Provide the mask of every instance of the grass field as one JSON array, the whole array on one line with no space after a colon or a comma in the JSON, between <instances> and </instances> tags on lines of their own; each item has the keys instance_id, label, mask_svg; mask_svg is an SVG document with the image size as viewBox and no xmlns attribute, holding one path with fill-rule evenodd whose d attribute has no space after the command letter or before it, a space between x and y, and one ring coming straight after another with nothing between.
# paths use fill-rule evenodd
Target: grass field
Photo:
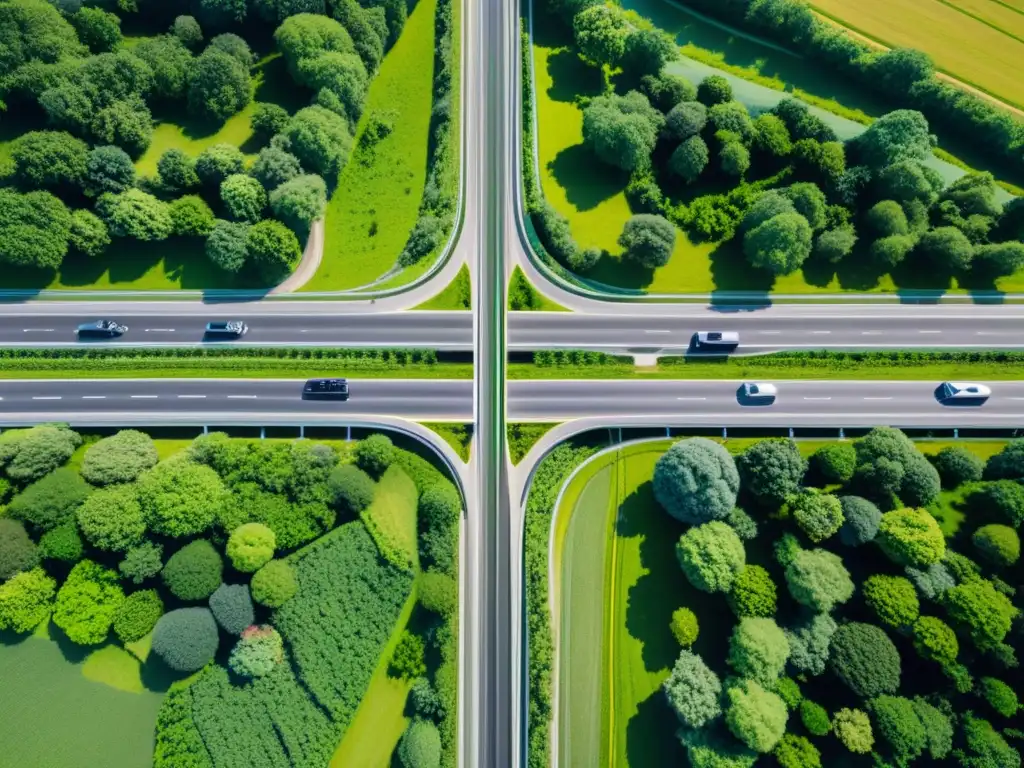
<instances>
[{"instance_id":1,"label":"grass field","mask_svg":"<svg viewBox=\"0 0 1024 768\"><path fill-rule=\"evenodd\" d=\"M418 491L414 483L398 465L391 465L378 481L373 503L360 514L384 557L398 567L418 569L417 522Z\"/></svg>"},{"instance_id":2,"label":"grass field","mask_svg":"<svg viewBox=\"0 0 1024 768\"><path fill-rule=\"evenodd\" d=\"M677 724L659 689L680 650L669 630L670 613L684 604L697 614L701 633L694 649L714 668L722 668L732 619L711 596L692 588L680 574L673 547L685 528L662 511L654 498L651 483L655 462L674 440L654 440L609 451L583 467L566 488L556 516L554 562L557 586L554 598L559 614L559 748L562 764L641 768L686 763L674 734ZM960 504L970 489L962 488L955 492L944 492L931 508L947 537L955 537L964 514ZM1005 441L918 441L919 449L930 455L952 444L966 447L984 459L1003 448ZM830 441L803 440L797 443L805 457ZM756 441L747 439L723 441L731 453L739 453ZM748 550L748 561L759 562L771 555Z\"/></svg>"},{"instance_id":3,"label":"grass field","mask_svg":"<svg viewBox=\"0 0 1024 768\"><path fill-rule=\"evenodd\" d=\"M327 209L324 258L315 276L303 290L337 290L367 285L387 273L402 250L416 220L426 178L429 121L431 113L435 0L419 0L409 17L401 37L387 55L370 88L362 118L356 132L356 145ZM373 118L388 119L394 128L390 134L375 143L366 140L365 128Z\"/></svg>"},{"instance_id":4,"label":"grass field","mask_svg":"<svg viewBox=\"0 0 1024 768\"><path fill-rule=\"evenodd\" d=\"M434 423L428 422L422 422L423 426L431 430L447 442L460 457L464 461L469 461L473 431L473 424L458 424L443 422Z\"/></svg>"},{"instance_id":5,"label":"grass field","mask_svg":"<svg viewBox=\"0 0 1024 768\"><path fill-rule=\"evenodd\" d=\"M913 47L928 53L941 71L1017 107L1024 105L1024 83L1018 75L1020 61L1024 60L1024 15L1021 8L996 0L871 0L851 4L842 0L812 0L811 7L856 32L889 47Z\"/></svg>"},{"instance_id":6,"label":"grass field","mask_svg":"<svg viewBox=\"0 0 1024 768\"><path fill-rule=\"evenodd\" d=\"M463 265L449 285L434 297L412 309L417 310L433 310L437 311L450 310L470 310L472 305L471 294L471 279L468 266Z\"/></svg>"}]
</instances>

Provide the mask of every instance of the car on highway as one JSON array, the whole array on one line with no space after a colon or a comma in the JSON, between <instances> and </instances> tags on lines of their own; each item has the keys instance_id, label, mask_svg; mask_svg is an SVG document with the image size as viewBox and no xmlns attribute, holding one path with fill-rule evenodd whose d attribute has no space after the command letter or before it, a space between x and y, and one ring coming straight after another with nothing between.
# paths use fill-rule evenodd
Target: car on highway
<instances>
[{"instance_id":1,"label":"car on highway","mask_svg":"<svg viewBox=\"0 0 1024 768\"><path fill-rule=\"evenodd\" d=\"M937 398L943 402L982 402L991 396L991 389L984 385L975 383L953 382L943 382L937 390Z\"/></svg>"},{"instance_id":2,"label":"car on highway","mask_svg":"<svg viewBox=\"0 0 1024 768\"><path fill-rule=\"evenodd\" d=\"M243 321L231 320L221 320L208 322L205 329L205 336L215 338L239 338L245 334L248 330L248 326Z\"/></svg>"},{"instance_id":3,"label":"car on highway","mask_svg":"<svg viewBox=\"0 0 1024 768\"><path fill-rule=\"evenodd\" d=\"M84 337L101 338L112 338L120 336L127 332L128 327L111 320L99 320L82 324L77 327L77 333L80 338Z\"/></svg>"},{"instance_id":4,"label":"car on highway","mask_svg":"<svg viewBox=\"0 0 1024 768\"><path fill-rule=\"evenodd\" d=\"M693 335L691 342L695 350L718 351L726 351L735 349L739 344L739 334L736 332L698 332Z\"/></svg>"},{"instance_id":5,"label":"car on highway","mask_svg":"<svg viewBox=\"0 0 1024 768\"><path fill-rule=\"evenodd\" d=\"M349 397L349 387L346 379L311 379L305 383L302 395L303 399L326 399L347 401Z\"/></svg>"},{"instance_id":6,"label":"car on highway","mask_svg":"<svg viewBox=\"0 0 1024 768\"><path fill-rule=\"evenodd\" d=\"M773 400L777 397L778 391L776 385L769 383L752 383L748 382L743 384L741 393L744 398L751 400Z\"/></svg>"}]
</instances>

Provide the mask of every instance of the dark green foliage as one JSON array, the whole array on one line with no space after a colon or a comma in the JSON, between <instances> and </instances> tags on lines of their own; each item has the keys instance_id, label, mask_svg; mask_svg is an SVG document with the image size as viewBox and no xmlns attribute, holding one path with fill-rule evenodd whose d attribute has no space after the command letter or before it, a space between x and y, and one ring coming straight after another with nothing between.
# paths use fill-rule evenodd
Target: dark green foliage
<instances>
[{"instance_id":1,"label":"dark green foliage","mask_svg":"<svg viewBox=\"0 0 1024 768\"><path fill-rule=\"evenodd\" d=\"M690 438L674 444L658 461L655 468L653 482L655 496L668 513L682 522L692 524L725 518L734 506L740 482L734 459L721 444L702 438Z\"/></svg>"},{"instance_id":2,"label":"dark green foliage","mask_svg":"<svg viewBox=\"0 0 1024 768\"><path fill-rule=\"evenodd\" d=\"M142 543L143 537L146 532L146 523L133 486L123 485L99 490L89 496L79 508L76 515L79 527L86 539L97 548L114 552L123 552Z\"/></svg>"},{"instance_id":3,"label":"dark green foliage","mask_svg":"<svg viewBox=\"0 0 1024 768\"><path fill-rule=\"evenodd\" d=\"M623 56L630 27L620 7L594 4L580 11L573 19L573 30L576 46L583 58L598 66L608 65L615 66Z\"/></svg>"},{"instance_id":4,"label":"dark green foliage","mask_svg":"<svg viewBox=\"0 0 1024 768\"><path fill-rule=\"evenodd\" d=\"M164 604L155 590L144 590L130 594L120 605L115 613L113 625L114 632L122 643L126 644L140 639L152 631L164 611Z\"/></svg>"},{"instance_id":5,"label":"dark green foliage","mask_svg":"<svg viewBox=\"0 0 1024 768\"><path fill-rule=\"evenodd\" d=\"M246 248L248 261L256 267L265 283L272 284L279 282L288 274L301 255L301 249L294 233L278 221L271 219L265 219L249 227L246 236Z\"/></svg>"},{"instance_id":6,"label":"dark green foliage","mask_svg":"<svg viewBox=\"0 0 1024 768\"><path fill-rule=\"evenodd\" d=\"M67 189L81 184L86 177L88 150L87 145L67 132L55 131L31 131L18 137L12 144L10 154L18 180L28 189Z\"/></svg>"},{"instance_id":7,"label":"dark green foliage","mask_svg":"<svg viewBox=\"0 0 1024 768\"><path fill-rule=\"evenodd\" d=\"M441 245L444 234L444 228L442 222L436 217L426 213L418 219L402 252L399 256L399 265L404 266L409 266L421 260Z\"/></svg>"},{"instance_id":8,"label":"dark green foliage","mask_svg":"<svg viewBox=\"0 0 1024 768\"><path fill-rule=\"evenodd\" d=\"M234 219L251 223L259 221L267 204L267 194L258 180L243 174L231 174L220 184L220 197L229 216Z\"/></svg>"},{"instance_id":9,"label":"dark green foliage","mask_svg":"<svg viewBox=\"0 0 1024 768\"><path fill-rule=\"evenodd\" d=\"M296 156L307 171L314 172L327 179L335 179L346 164L352 141L351 133L345 119L322 107L314 105L301 110L292 117L280 135L283 141L280 146Z\"/></svg>"},{"instance_id":10,"label":"dark green foliage","mask_svg":"<svg viewBox=\"0 0 1024 768\"><path fill-rule=\"evenodd\" d=\"M990 457L986 463L984 474L984 480L1015 480L1024 479L1024 439L1011 440L999 453Z\"/></svg>"},{"instance_id":11,"label":"dark green foliage","mask_svg":"<svg viewBox=\"0 0 1024 768\"><path fill-rule=\"evenodd\" d=\"M756 442L736 459L736 464L744 490L752 495L759 502L767 506L778 506L798 490L807 468L807 462L803 459L795 442L789 439L767 439Z\"/></svg>"},{"instance_id":12,"label":"dark green foliage","mask_svg":"<svg viewBox=\"0 0 1024 768\"><path fill-rule=\"evenodd\" d=\"M776 609L776 587L767 571L760 566L747 564L736 578L728 597L729 605L738 617L765 617L774 616Z\"/></svg>"},{"instance_id":13,"label":"dark green foliage","mask_svg":"<svg viewBox=\"0 0 1024 768\"><path fill-rule=\"evenodd\" d=\"M410 575L388 564L380 558L372 539L360 522L352 522L318 540L293 557L301 591L274 614L274 623L287 642L293 654L298 673L315 700L337 721L347 721L354 713L394 627L412 585ZM258 599L254 583L253 594Z\"/></svg>"},{"instance_id":14,"label":"dark green foliage","mask_svg":"<svg viewBox=\"0 0 1024 768\"><path fill-rule=\"evenodd\" d=\"M992 582L986 579L972 578L944 592L943 602L953 623L969 634L975 645L982 650L992 649L1001 643L1010 629L1011 623L1019 614L1018 610L1005 595L996 590Z\"/></svg>"},{"instance_id":15,"label":"dark green foliage","mask_svg":"<svg viewBox=\"0 0 1024 768\"><path fill-rule=\"evenodd\" d=\"M812 230L806 219L795 212L777 215L746 233L743 242L744 252L752 266L762 269L776 275L787 275L799 268L810 254L812 245Z\"/></svg>"},{"instance_id":16,"label":"dark green foliage","mask_svg":"<svg viewBox=\"0 0 1024 768\"><path fill-rule=\"evenodd\" d=\"M302 175L282 183L270 194L269 201L274 216L282 221L300 236L305 236L313 222L323 216L327 201L327 193L325 181L317 175Z\"/></svg>"},{"instance_id":17,"label":"dark green foliage","mask_svg":"<svg viewBox=\"0 0 1024 768\"><path fill-rule=\"evenodd\" d=\"M111 239L106 224L91 211L80 209L72 212L68 237L69 245L83 255L89 257L99 257L111 243Z\"/></svg>"},{"instance_id":18,"label":"dark green foliage","mask_svg":"<svg viewBox=\"0 0 1024 768\"><path fill-rule=\"evenodd\" d=\"M900 657L896 647L882 629L868 624L852 622L838 628L832 638L829 663L833 671L855 694L865 699L896 692L899 688L901 668Z\"/></svg>"},{"instance_id":19,"label":"dark green foliage","mask_svg":"<svg viewBox=\"0 0 1024 768\"><path fill-rule=\"evenodd\" d=\"M722 171L726 175L739 177L746 173L750 166L750 151L738 141L727 141L719 151L719 160Z\"/></svg>"},{"instance_id":20,"label":"dark green foliage","mask_svg":"<svg viewBox=\"0 0 1024 768\"><path fill-rule=\"evenodd\" d=\"M72 519L43 534L39 541L39 554L42 559L72 564L81 559L84 552L84 546L76 524Z\"/></svg>"},{"instance_id":21,"label":"dark green foliage","mask_svg":"<svg viewBox=\"0 0 1024 768\"><path fill-rule=\"evenodd\" d=\"M655 75L644 75L640 81L640 90L657 109L663 113L670 114L681 102L693 102L696 96L696 89L691 82L682 76L666 72L662 72Z\"/></svg>"},{"instance_id":22,"label":"dark green foliage","mask_svg":"<svg viewBox=\"0 0 1024 768\"><path fill-rule=\"evenodd\" d=\"M1003 479L984 483L970 494L968 501L971 506L982 511L987 514L1001 518L1009 524L1018 528L1024 520L1024 486L1017 482ZM989 473L988 467L992 467L992 458L986 470L986 477Z\"/></svg>"},{"instance_id":23,"label":"dark green foliage","mask_svg":"<svg viewBox=\"0 0 1024 768\"><path fill-rule=\"evenodd\" d=\"M434 723L428 720L416 719L410 723L399 743L397 752L400 765L404 768L436 768L440 765L441 755L441 742L440 735Z\"/></svg>"},{"instance_id":24,"label":"dark green foliage","mask_svg":"<svg viewBox=\"0 0 1024 768\"><path fill-rule=\"evenodd\" d=\"M405 630L402 634L392 654L389 666L389 674L394 677L409 680L423 676L426 672L424 656L425 649L422 638Z\"/></svg>"},{"instance_id":25,"label":"dark green foliage","mask_svg":"<svg viewBox=\"0 0 1024 768\"><path fill-rule=\"evenodd\" d=\"M458 524L462 510L462 499L451 482L441 481L430 485L422 490L418 507L418 519L421 532L420 537L421 556L425 563L432 563L439 569L453 575L455 571L455 547L454 543L457 539Z\"/></svg>"},{"instance_id":26,"label":"dark green foliage","mask_svg":"<svg viewBox=\"0 0 1024 768\"><path fill-rule=\"evenodd\" d=\"M833 618L827 614L815 613L803 617L796 625L785 629L790 650L788 662L796 671L813 675L823 674L828 659L831 640L838 626Z\"/></svg>"},{"instance_id":27,"label":"dark green foliage","mask_svg":"<svg viewBox=\"0 0 1024 768\"><path fill-rule=\"evenodd\" d=\"M688 183L694 182L708 165L710 155L708 147L703 138L698 135L693 135L683 141L673 152L669 160L669 168Z\"/></svg>"},{"instance_id":28,"label":"dark green foliage","mask_svg":"<svg viewBox=\"0 0 1024 768\"><path fill-rule=\"evenodd\" d=\"M827 444L815 451L811 456L809 462L809 469L815 479L824 484L836 484L848 482L852 478L856 464L856 454L853 445L847 442Z\"/></svg>"},{"instance_id":29,"label":"dark green foliage","mask_svg":"<svg viewBox=\"0 0 1024 768\"><path fill-rule=\"evenodd\" d=\"M394 448L390 438L381 434L373 434L362 440L357 444L355 452L355 460L358 466L366 472L369 476L378 478L387 470L394 458Z\"/></svg>"},{"instance_id":30,"label":"dark green foliage","mask_svg":"<svg viewBox=\"0 0 1024 768\"><path fill-rule=\"evenodd\" d=\"M928 734L911 701L903 697L883 695L868 701L868 707L877 733L886 742L894 758L902 763L914 760L922 754L928 744Z\"/></svg>"},{"instance_id":31,"label":"dark green foliage","mask_svg":"<svg viewBox=\"0 0 1024 768\"><path fill-rule=\"evenodd\" d=\"M920 607L917 593L910 581L903 577L876 574L869 577L863 584L863 592L866 603L882 623L895 629L910 625L918 618Z\"/></svg>"},{"instance_id":32,"label":"dark green foliage","mask_svg":"<svg viewBox=\"0 0 1024 768\"><path fill-rule=\"evenodd\" d=\"M39 191L20 194L13 189L0 188L0 260L11 265L43 269L54 269L60 266L67 252L71 225L71 214L60 200L48 192Z\"/></svg>"},{"instance_id":33,"label":"dark green foliage","mask_svg":"<svg viewBox=\"0 0 1024 768\"><path fill-rule=\"evenodd\" d=\"M72 570L58 593L53 616L53 623L60 627L72 642L83 645L97 645L105 640L120 605L125 599L115 572L89 560L81 560Z\"/></svg>"},{"instance_id":34,"label":"dark green foliage","mask_svg":"<svg viewBox=\"0 0 1024 768\"><path fill-rule=\"evenodd\" d=\"M773 689L776 694L780 696L786 705L787 709L792 710L797 709L802 698L802 694L796 681L789 677L783 677L777 680Z\"/></svg>"},{"instance_id":35,"label":"dark green foliage","mask_svg":"<svg viewBox=\"0 0 1024 768\"><path fill-rule=\"evenodd\" d=\"M7 476L12 480L22 483L26 483L38 479L67 462L81 442L80 436L65 426L48 424L24 429L5 431L0 439L0 465L4 466Z\"/></svg>"},{"instance_id":36,"label":"dark green foliage","mask_svg":"<svg viewBox=\"0 0 1024 768\"><path fill-rule=\"evenodd\" d=\"M209 49L194 61L190 71L187 97L189 113L201 119L220 123L243 109L251 100L251 81L248 70L236 57L215 49Z\"/></svg>"},{"instance_id":37,"label":"dark green foliage","mask_svg":"<svg viewBox=\"0 0 1024 768\"><path fill-rule=\"evenodd\" d=\"M245 159L240 149L231 144L221 143L209 147L201 152L195 163L195 173L202 184L213 189L219 189L221 183L229 176L244 172Z\"/></svg>"},{"instance_id":38,"label":"dark green foliage","mask_svg":"<svg viewBox=\"0 0 1024 768\"><path fill-rule=\"evenodd\" d=\"M174 235L181 236L204 237L210 235L215 225L214 214L206 202L199 195L187 195L173 201L170 205L170 214L172 222L172 231Z\"/></svg>"},{"instance_id":39,"label":"dark green foliage","mask_svg":"<svg viewBox=\"0 0 1024 768\"><path fill-rule=\"evenodd\" d=\"M919 240L918 248L921 252L931 263L937 267L951 272L969 270L974 254L973 246L964 233L955 227L945 226L936 228L924 233Z\"/></svg>"},{"instance_id":40,"label":"dark green foliage","mask_svg":"<svg viewBox=\"0 0 1024 768\"><path fill-rule=\"evenodd\" d=\"M640 76L660 73L666 63L678 58L678 48L674 38L660 29L633 29L626 41L626 48L623 60L623 67L632 73Z\"/></svg>"},{"instance_id":41,"label":"dark green foliage","mask_svg":"<svg viewBox=\"0 0 1024 768\"><path fill-rule=\"evenodd\" d=\"M85 181L85 187L89 194L97 196L105 192L120 193L132 186L135 181L135 169L130 156L124 150L114 146L101 146L93 149L88 153Z\"/></svg>"},{"instance_id":42,"label":"dark green foliage","mask_svg":"<svg viewBox=\"0 0 1024 768\"><path fill-rule=\"evenodd\" d=\"M120 194L103 194L97 202L96 211L108 227L111 234L118 237L133 238L144 242L164 240L172 234L174 225L170 213L170 206L152 195L137 188L131 188Z\"/></svg>"},{"instance_id":43,"label":"dark green foliage","mask_svg":"<svg viewBox=\"0 0 1024 768\"><path fill-rule=\"evenodd\" d=\"M21 520L32 529L41 533L52 529L73 518L77 509L89 495L91 489L78 473L69 468L59 468L31 484L12 500L7 509L7 514L14 519Z\"/></svg>"},{"instance_id":44,"label":"dark green foliage","mask_svg":"<svg viewBox=\"0 0 1024 768\"><path fill-rule=\"evenodd\" d=\"M261 150L254 164L250 169L250 173L268 190L272 191L282 184L298 176L303 172L298 159L292 154L277 146L271 145Z\"/></svg>"},{"instance_id":45,"label":"dark green foliage","mask_svg":"<svg viewBox=\"0 0 1024 768\"><path fill-rule=\"evenodd\" d=\"M1020 540L1015 530L1009 526L998 524L991 524L980 527L972 536L972 541L982 557L995 567L1006 567L1016 562L1020 556Z\"/></svg>"},{"instance_id":46,"label":"dark green foliage","mask_svg":"<svg viewBox=\"0 0 1024 768\"><path fill-rule=\"evenodd\" d=\"M455 615L458 601L458 583L454 578L440 571L430 570L422 573L419 578L418 599L421 605L428 610L442 617Z\"/></svg>"},{"instance_id":47,"label":"dark green foliage","mask_svg":"<svg viewBox=\"0 0 1024 768\"><path fill-rule=\"evenodd\" d=\"M252 597L257 603L272 608L278 608L285 604L296 594L298 587L295 572L289 562L284 560L272 560L256 572L251 583Z\"/></svg>"},{"instance_id":48,"label":"dark green foliage","mask_svg":"<svg viewBox=\"0 0 1024 768\"><path fill-rule=\"evenodd\" d=\"M611 94L593 98L583 113L583 141L601 161L619 169L630 171L647 166L664 119L660 112L651 106L644 95L636 91L631 91L623 96Z\"/></svg>"},{"instance_id":49,"label":"dark green foliage","mask_svg":"<svg viewBox=\"0 0 1024 768\"><path fill-rule=\"evenodd\" d=\"M950 719L949 703L936 698L936 706L918 695L912 701L913 708L925 729L927 740L926 750L929 757L935 760L940 760L948 755L952 748L953 732L953 725Z\"/></svg>"},{"instance_id":50,"label":"dark green foliage","mask_svg":"<svg viewBox=\"0 0 1024 768\"><path fill-rule=\"evenodd\" d=\"M707 109L702 103L695 101L684 101L676 104L666 116L664 132L667 137L682 141L697 135L702 131L707 121Z\"/></svg>"},{"instance_id":51,"label":"dark green foliage","mask_svg":"<svg viewBox=\"0 0 1024 768\"><path fill-rule=\"evenodd\" d=\"M213 659L219 644L217 625L211 612L207 608L191 607L178 609L165 614L158 621L153 631L152 652L157 654L163 662L176 671L187 673L197 671Z\"/></svg>"},{"instance_id":52,"label":"dark green foliage","mask_svg":"<svg viewBox=\"0 0 1024 768\"><path fill-rule=\"evenodd\" d=\"M983 460L973 452L965 448L957 446L949 446L944 448L934 457L933 462L940 476L943 489L954 489L965 483L981 480L985 464Z\"/></svg>"},{"instance_id":53,"label":"dark green foliage","mask_svg":"<svg viewBox=\"0 0 1024 768\"><path fill-rule=\"evenodd\" d=\"M669 262L675 244L676 234L674 225L663 217L650 214L636 214L628 219L618 240L618 244L625 249L624 255L641 266L651 269L663 266Z\"/></svg>"},{"instance_id":54,"label":"dark green foliage","mask_svg":"<svg viewBox=\"0 0 1024 768\"><path fill-rule=\"evenodd\" d=\"M732 89L727 79L718 75L712 75L703 79L698 86L697 91L697 100L709 107L731 101L733 97Z\"/></svg>"},{"instance_id":55,"label":"dark green foliage","mask_svg":"<svg viewBox=\"0 0 1024 768\"><path fill-rule=\"evenodd\" d=\"M967 712L961 723L963 746L954 751L954 756L961 768L1020 768L1021 758L1017 750L1011 747L999 732L995 730L987 720L975 717L973 713Z\"/></svg>"},{"instance_id":56,"label":"dark green foliage","mask_svg":"<svg viewBox=\"0 0 1024 768\"><path fill-rule=\"evenodd\" d=\"M137 585L143 583L146 579L154 577L161 571L163 566L162 559L163 550L161 545L150 542L145 542L128 550L119 565L119 569L123 577Z\"/></svg>"},{"instance_id":57,"label":"dark green foliage","mask_svg":"<svg viewBox=\"0 0 1024 768\"><path fill-rule=\"evenodd\" d=\"M198 540L188 544L170 557L161 574L163 582L173 595L184 601L199 601L210 597L221 583L223 571L223 563L220 555L207 540Z\"/></svg>"},{"instance_id":58,"label":"dark green foliage","mask_svg":"<svg viewBox=\"0 0 1024 768\"><path fill-rule=\"evenodd\" d=\"M579 248L573 237L567 219L556 211L553 206L545 201L532 213L532 219L545 248L554 258L566 265L576 260Z\"/></svg>"},{"instance_id":59,"label":"dark green foliage","mask_svg":"<svg viewBox=\"0 0 1024 768\"><path fill-rule=\"evenodd\" d=\"M171 33L185 46L189 48L196 48L203 40L203 34L199 23L193 16L181 15L175 18L171 28Z\"/></svg>"},{"instance_id":60,"label":"dark green foliage","mask_svg":"<svg viewBox=\"0 0 1024 768\"><path fill-rule=\"evenodd\" d=\"M724 521L729 524L743 541L751 540L757 537L758 531L758 526L751 516L742 509L738 507L734 507Z\"/></svg>"},{"instance_id":61,"label":"dark green foliage","mask_svg":"<svg viewBox=\"0 0 1024 768\"><path fill-rule=\"evenodd\" d=\"M39 561L39 554L35 545L29 537L22 523L18 521L0 517L0 582L6 581L19 572L29 570L35 567Z\"/></svg>"},{"instance_id":62,"label":"dark green foliage","mask_svg":"<svg viewBox=\"0 0 1024 768\"><path fill-rule=\"evenodd\" d=\"M935 563L924 570L920 570L909 567L905 568L905 573L909 577L923 597L933 600L938 599L946 590L955 585L956 581L943 563ZM952 551L947 551L947 559L950 555Z\"/></svg>"},{"instance_id":63,"label":"dark green foliage","mask_svg":"<svg viewBox=\"0 0 1024 768\"><path fill-rule=\"evenodd\" d=\"M1018 698L1012 687L997 679L989 677L984 677L979 680L979 692L984 699L996 712L1004 717L1013 717L1019 709Z\"/></svg>"},{"instance_id":64,"label":"dark green foliage","mask_svg":"<svg viewBox=\"0 0 1024 768\"><path fill-rule=\"evenodd\" d=\"M256 103L251 120L253 132L263 138L268 138L280 132L286 124L289 118L288 112L278 104L270 103Z\"/></svg>"},{"instance_id":65,"label":"dark green foliage","mask_svg":"<svg viewBox=\"0 0 1024 768\"><path fill-rule=\"evenodd\" d=\"M897 235L909 235L909 226L906 215L898 202L891 200L882 200L870 208L865 214L865 222L875 236L881 238Z\"/></svg>"},{"instance_id":66,"label":"dark green foliage","mask_svg":"<svg viewBox=\"0 0 1024 768\"><path fill-rule=\"evenodd\" d=\"M211 469L180 458L173 458L158 464L140 477L137 486L140 503L149 528L154 532L173 537L191 536L201 533L210 527L219 514L225 501L225 489L220 479Z\"/></svg>"},{"instance_id":67,"label":"dark green foliage","mask_svg":"<svg viewBox=\"0 0 1024 768\"><path fill-rule=\"evenodd\" d=\"M221 584L210 597L209 604L210 609L218 624L229 634L239 635L255 621L253 604L250 594L249 586L244 584Z\"/></svg>"},{"instance_id":68,"label":"dark green foliage","mask_svg":"<svg viewBox=\"0 0 1024 768\"><path fill-rule=\"evenodd\" d=\"M225 506L219 521L221 529L226 533L232 532L240 525L250 522L262 523L274 532L277 550L290 550L315 538L331 528L335 521L335 512L323 502L290 503L288 497L282 494L264 491L252 482L240 482L233 487L233 494Z\"/></svg>"},{"instance_id":69,"label":"dark green foliage","mask_svg":"<svg viewBox=\"0 0 1024 768\"><path fill-rule=\"evenodd\" d=\"M235 273L241 270L245 263L247 256L247 242L249 225L221 220L215 223L206 243L205 250L206 257L217 267L227 272Z\"/></svg>"},{"instance_id":70,"label":"dark green foliage","mask_svg":"<svg viewBox=\"0 0 1024 768\"><path fill-rule=\"evenodd\" d=\"M423 718L438 719L444 715L444 704L427 678L418 678L413 684L409 693L409 703L414 714Z\"/></svg>"},{"instance_id":71,"label":"dark green foliage","mask_svg":"<svg viewBox=\"0 0 1024 768\"><path fill-rule=\"evenodd\" d=\"M786 663L789 651L786 635L773 619L760 617L743 617L735 627L729 641L728 663L739 676L756 681L769 689L781 675Z\"/></svg>"},{"instance_id":72,"label":"dark green foliage","mask_svg":"<svg viewBox=\"0 0 1024 768\"><path fill-rule=\"evenodd\" d=\"M164 186L173 191L184 191L199 185L199 178L196 172L196 162L179 149L169 149L162 154L157 165L159 179Z\"/></svg>"},{"instance_id":73,"label":"dark green foliage","mask_svg":"<svg viewBox=\"0 0 1024 768\"><path fill-rule=\"evenodd\" d=\"M820 705L807 699L803 699L800 703L799 710L801 721L809 733L814 736L823 736L827 735L831 728L829 716L826 710Z\"/></svg>"},{"instance_id":74,"label":"dark green foliage","mask_svg":"<svg viewBox=\"0 0 1024 768\"><path fill-rule=\"evenodd\" d=\"M28 571L21 572L0 585L0 631L19 633L29 632L37 627L50 616L54 596L56 589L56 582L39 567Z\"/></svg>"},{"instance_id":75,"label":"dark green foliage","mask_svg":"<svg viewBox=\"0 0 1024 768\"><path fill-rule=\"evenodd\" d=\"M931 143L928 124L922 113L909 110L895 110L878 119L854 141L856 148L863 162L868 166L879 169L904 160L922 160L931 149Z\"/></svg>"}]
</instances>

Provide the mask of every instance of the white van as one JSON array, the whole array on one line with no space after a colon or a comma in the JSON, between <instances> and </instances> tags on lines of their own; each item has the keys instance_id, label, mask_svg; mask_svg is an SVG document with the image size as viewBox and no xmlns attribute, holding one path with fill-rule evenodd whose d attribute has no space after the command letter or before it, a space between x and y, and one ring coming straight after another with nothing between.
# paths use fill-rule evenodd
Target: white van
<instances>
[{"instance_id":1,"label":"white van","mask_svg":"<svg viewBox=\"0 0 1024 768\"><path fill-rule=\"evenodd\" d=\"M739 334L736 332L699 332L694 334L692 341L694 348L700 350L724 350L735 349L739 344Z\"/></svg>"}]
</instances>

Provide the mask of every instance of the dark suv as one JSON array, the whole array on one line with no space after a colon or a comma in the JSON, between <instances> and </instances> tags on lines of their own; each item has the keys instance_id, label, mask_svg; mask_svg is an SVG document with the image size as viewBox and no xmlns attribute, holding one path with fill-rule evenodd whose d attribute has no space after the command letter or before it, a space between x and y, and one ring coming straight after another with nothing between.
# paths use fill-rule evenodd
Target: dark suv
<instances>
[{"instance_id":1,"label":"dark suv","mask_svg":"<svg viewBox=\"0 0 1024 768\"><path fill-rule=\"evenodd\" d=\"M112 338L120 336L127 332L128 327L111 320L99 320L79 325L77 329L77 333L80 338L94 337L95 338Z\"/></svg>"},{"instance_id":2,"label":"dark suv","mask_svg":"<svg viewBox=\"0 0 1024 768\"><path fill-rule=\"evenodd\" d=\"M207 337L224 338L239 338L245 334L248 330L247 325L241 321L228 321L220 320L207 323L205 333Z\"/></svg>"},{"instance_id":3,"label":"dark suv","mask_svg":"<svg viewBox=\"0 0 1024 768\"><path fill-rule=\"evenodd\" d=\"M303 399L316 399L349 400L349 389L347 380L343 379L311 379L306 382L304 386L302 395Z\"/></svg>"}]
</instances>

